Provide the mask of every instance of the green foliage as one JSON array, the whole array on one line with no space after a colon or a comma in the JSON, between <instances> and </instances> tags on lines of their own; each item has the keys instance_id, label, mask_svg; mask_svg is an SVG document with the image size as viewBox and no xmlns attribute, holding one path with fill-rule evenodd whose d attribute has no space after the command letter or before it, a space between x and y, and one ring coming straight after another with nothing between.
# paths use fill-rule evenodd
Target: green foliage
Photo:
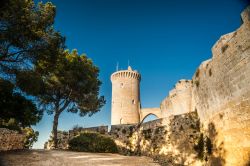
<instances>
[{"instance_id":1,"label":"green foliage","mask_svg":"<svg viewBox=\"0 0 250 166\"><path fill-rule=\"evenodd\" d=\"M13 88L9 85L2 85L12 89L10 93L6 93L10 96L0 95L1 99L0 101L1 119L8 121L10 117L25 126L33 124L40 120L40 113L32 102L20 94L23 92L37 100L39 110L45 110L50 114L54 114L53 130L55 146L57 141L57 131L58 119L61 113L66 110L73 113L78 113L82 116L88 115L90 116L99 111L105 102L104 97L99 95L99 88L101 83L98 78L99 74L99 70L85 54L79 55L75 49L71 52L65 51L65 38L60 35L53 27L56 10L54 5L51 2L35 4L32 0L4 0L0 7L0 78L8 78L5 76L11 76L11 80L16 83L19 93L13 92ZM5 91L3 87L0 91Z\"/></svg>"},{"instance_id":2,"label":"green foliage","mask_svg":"<svg viewBox=\"0 0 250 166\"><path fill-rule=\"evenodd\" d=\"M31 125L35 125L38 121L39 122L42 116L42 112L37 110L35 104L31 101L22 96L21 94L14 91L14 86L11 82L4 80L0 79L0 118L2 123L0 124L3 126L9 126L9 128L14 128L18 129L19 127L18 126L22 127L26 127Z\"/></svg>"},{"instance_id":3,"label":"green foliage","mask_svg":"<svg viewBox=\"0 0 250 166\"><path fill-rule=\"evenodd\" d=\"M37 97L41 107L45 110L50 114L54 114L53 133L54 137L55 147L57 146L57 131L58 119L61 113L66 110L72 113L77 113L81 116L89 115L90 116L99 111L100 109L105 103L104 97L102 96L99 97L99 88L101 84L100 80L98 78L99 70L87 56L83 54L79 55L75 49L71 53L67 50L59 53L56 63L53 63L53 68L48 71L46 67L42 64L46 63L42 61L36 65L34 70L28 74L24 73L20 73L17 77L17 83L21 89L32 95ZM40 84L38 89L33 88L31 89L30 87L33 82L31 82L31 77L36 83Z\"/></svg>"},{"instance_id":4,"label":"green foliage","mask_svg":"<svg viewBox=\"0 0 250 166\"><path fill-rule=\"evenodd\" d=\"M36 90L41 89L39 86L39 82L34 82L38 80L31 78L29 74L39 62L50 62L48 63L43 63L43 67L49 69L53 68L53 62L55 62L57 58L58 52L64 49L64 43L65 39L57 32L53 28L55 13L55 6L49 2L44 4L40 2L37 6L32 0L2 0L0 7L0 115L1 125L11 129L20 130L20 127L24 127L36 124L42 118L42 112L38 110L35 104L30 100L34 98L27 99L23 92L15 85L16 81L16 76L23 72L23 76L27 76L27 78L30 83L28 89ZM3 79L9 79L12 83L6 81ZM12 121L16 123L9 123Z\"/></svg>"},{"instance_id":5,"label":"green foliage","mask_svg":"<svg viewBox=\"0 0 250 166\"><path fill-rule=\"evenodd\" d=\"M208 156L212 154L212 143L209 137L205 136L201 133L197 140L197 141L194 146L194 150L197 152L197 156L199 159L207 161Z\"/></svg>"},{"instance_id":6,"label":"green foliage","mask_svg":"<svg viewBox=\"0 0 250 166\"><path fill-rule=\"evenodd\" d=\"M58 32L54 31L53 26L55 15L55 7L52 3L48 2L44 4L40 3L36 6L32 0L5 0L1 3L0 12L0 33L1 31L0 40L0 68L2 72L5 72L10 74L14 74L20 70L32 68L38 61L46 59L47 60L53 61L57 53L56 53L61 46L64 45L64 39Z\"/></svg>"},{"instance_id":7,"label":"green foliage","mask_svg":"<svg viewBox=\"0 0 250 166\"><path fill-rule=\"evenodd\" d=\"M22 128L22 133L23 133L25 134L24 147L28 149L32 147L35 141L36 142L38 139L39 133L38 131L34 131L32 128L28 127L27 127L23 129Z\"/></svg>"},{"instance_id":8,"label":"green foliage","mask_svg":"<svg viewBox=\"0 0 250 166\"><path fill-rule=\"evenodd\" d=\"M44 108L45 109L49 107L49 109L47 109L48 113L61 112L67 108L67 112L78 113L82 116L88 115L90 116L97 112L104 105L105 101L103 96L99 97L99 88L101 84L100 80L98 78L99 70L87 56L83 54L79 55L75 49L71 53L67 51L62 52L58 58L56 63L52 64L54 65L53 70L51 68L49 72L42 72L48 70L42 64L44 62L37 64L35 70L27 74L24 72L17 75L17 83L22 89L30 94L38 97L39 101ZM40 84L38 89L32 88L28 88L34 84L30 82L30 77L38 84Z\"/></svg>"},{"instance_id":9,"label":"green foliage","mask_svg":"<svg viewBox=\"0 0 250 166\"><path fill-rule=\"evenodd\" d=\"M74 151L91 152L99 152L116 153L118 152L117 147L114 141L110 138L106 136L96 133L85 132L83 133L79 133L81 134L73 138L69 141L69 149Z\"/></svg>"},{"instance_id":10,"label":"green foliage","mask_svg":"<svg viewBox=\"0 0 250 166\"><path fill-rule=\"evenodd\" d=\"M20 132L21 132L21 128L19 124L17 123L15 119L11 118L9 120L5 120L1 119L0 122L0 128L6 128L10 130L14 130Z\"/></svg>"}]
</instances>

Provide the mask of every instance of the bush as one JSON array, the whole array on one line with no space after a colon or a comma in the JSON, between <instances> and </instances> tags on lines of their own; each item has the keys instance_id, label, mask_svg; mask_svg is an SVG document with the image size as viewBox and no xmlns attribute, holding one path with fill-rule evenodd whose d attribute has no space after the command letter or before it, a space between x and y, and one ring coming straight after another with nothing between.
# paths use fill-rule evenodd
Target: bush
<instances>
[{"instance_id":1,"label":"bush","mask_svg":"<svg viewBox=\"0 0 250 166\"><path fill-rule=\"evenodd\" d=\"M32 147L34 143L38 140L39 133L38 131L34 131L32 128L28 127L24 128L22 131L25 135L24 145L26 149L28 149Z\"/></svg>"},{"instance_id":2,"label":"bush","mask_svg":"<svg viewBox=\"0 0 250 166\"><path fill-rule=\"evenodd\" d=\"M91 152L102 152L113 153L117 153L118 151L117 147L114 141L110 138L106 136L102 135L98 133L84 132L85 133L81 133L77 136L73 138L69 141L69 149L74 151Z\"/></svg>"}]
</instances>

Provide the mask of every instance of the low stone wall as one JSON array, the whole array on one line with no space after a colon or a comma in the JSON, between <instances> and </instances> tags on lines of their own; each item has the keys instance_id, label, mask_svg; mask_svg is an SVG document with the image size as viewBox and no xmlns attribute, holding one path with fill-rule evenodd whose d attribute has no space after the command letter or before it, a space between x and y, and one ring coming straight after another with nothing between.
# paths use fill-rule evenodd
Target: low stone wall
<instances>
[{"instance_id":1,"label":"low stone wall","mask_svg":"<svg viewBox=\"0 0 250 166\"><path fill-rule=\"evenodd\" d=\"M76 128L72 130L66 131L58 131L57 135L58 141L58 149L68 149L68 141L79 134L79 133L84 132L96 132L102 134L108 134L108 126L96 126L98 127L82 128L83 127ZM44 149L53 149L53 146L52 135L49 140L44 144Z\"/></svg>"},{"instance_id":2,"label":"low stone wall","mask_svg":"<svg viewBox=\"0 0 250 166\"><path fill-rule=\"evenodd\" d=\"M24 135L19 133L16 131L11 130L4 128L0 128L0 151L15 150L20 149L24 149L24 141L25 137Z\"/></svg>"},{"instance_id":3,"label":"low stone wall","mask_svg":"<svg viewBox=\"0 0 250 166\"><path fill-rule=\"evenodd\" d=\"M69 137L71 138L77 135L81 132L96 132L102 134L108 134L108 126L97 126L97 127L81 128L81 127L76 129L70 130L69 131Z\"/></svg>"},{"instance_id":4,"label":"low stone wall","mask_svg":"<svg viewBox=\"0 0 250 166\"><path fill-rule=\"evenodd\" d=\"M173 116L156 120L141 124L137 125L120 125L112 126L110 134L114 139L119 148L122 153L131 154L144 155L153 157L157 155L162 155L166 156L166 158L170 157L173 162L173 159L175 163L189 165L195 162L196 153L194 150L195 141L199 138L200 134L199 120L196 112Z\"/></svg>"}]
</instances>

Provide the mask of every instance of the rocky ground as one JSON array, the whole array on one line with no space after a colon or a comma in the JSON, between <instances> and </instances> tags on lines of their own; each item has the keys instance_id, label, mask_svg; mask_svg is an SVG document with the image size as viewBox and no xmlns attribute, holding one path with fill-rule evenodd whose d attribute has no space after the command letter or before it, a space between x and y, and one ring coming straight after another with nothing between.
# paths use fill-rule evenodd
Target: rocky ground
<instances>
[{"instance_id":1,"label":"rocky ground","mask_svg":"<svg viewBox=\"0 0 250 166\"><path fill-rule=\"evenodd\" d=\"M0 165L3 166L52 166L50 165L57 166L79 166L77 165L86 166L158 166L158 164L153 162L153 160L147 157L129 156L125 156L117 154L103 153L89 153L81 152L61 151L39 150L26 150L24 151L20 151L4 152L0 153Z\"/></svg>"}]
</instances>

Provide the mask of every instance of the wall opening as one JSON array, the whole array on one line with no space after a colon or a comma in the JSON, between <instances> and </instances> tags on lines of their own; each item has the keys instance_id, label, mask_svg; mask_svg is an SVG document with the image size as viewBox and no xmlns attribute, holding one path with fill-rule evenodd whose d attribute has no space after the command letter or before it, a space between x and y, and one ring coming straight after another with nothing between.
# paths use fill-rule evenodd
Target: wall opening
<instances>
[{"instance_id":1,"label":"wall opening","mask_svg":"<svg viewBox=\"0 0 250 166\"><path fill-rule=\"evenodd\" d=\"M140 122L143 123L154 120L159 119L156 115L152 114L148 114L148 115L144 117L144 119Z\"/></svg>"},{"instance_id":2,"label":"wall opening","mask_svg":"<svg viewBox=\"0 0 250 166\"><path fill-rule=\"evenodd\" d=\"M123 124L123 119L121 117L120 122L120 124Z\"/></svg>"}]
</instances>

